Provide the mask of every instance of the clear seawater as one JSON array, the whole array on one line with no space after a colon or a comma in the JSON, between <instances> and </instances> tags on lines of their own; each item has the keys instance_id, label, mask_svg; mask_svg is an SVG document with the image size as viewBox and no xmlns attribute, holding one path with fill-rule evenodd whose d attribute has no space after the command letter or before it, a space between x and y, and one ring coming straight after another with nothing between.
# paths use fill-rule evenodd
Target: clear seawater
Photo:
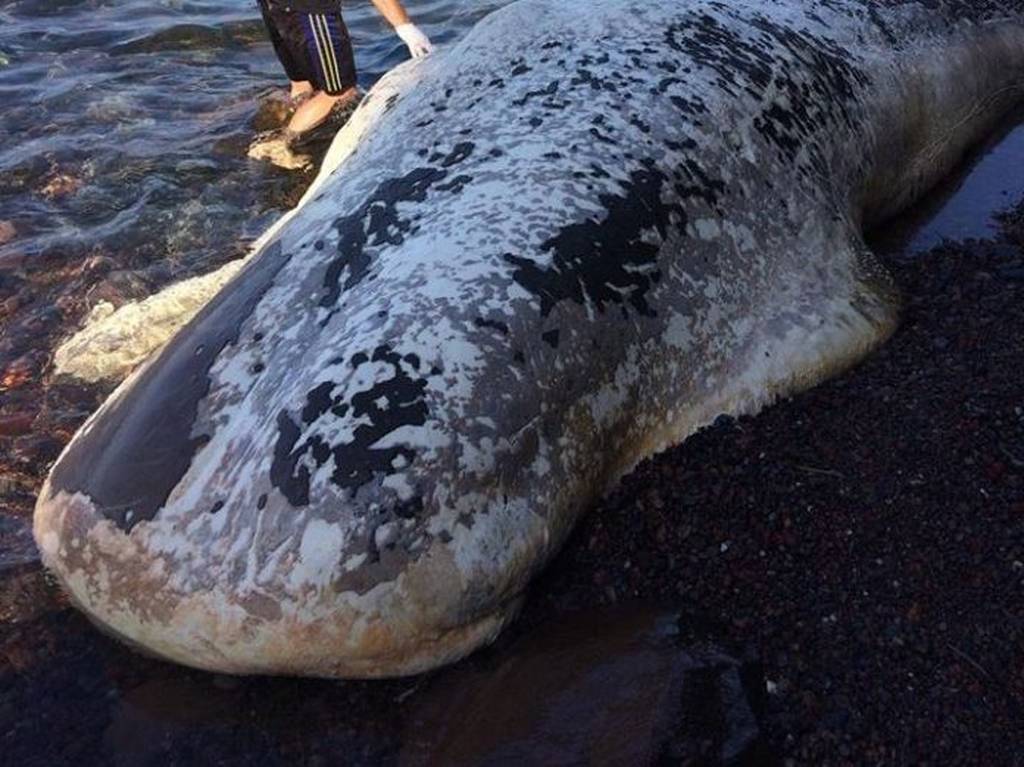
<instances>
[{"instance_id":1,"label":"clear seawater","mask_svg":"<svg viewBox=\"0 0 1024 767\"><path fill-rule=\"evenodd\" d=\"M237 254L240 241L251 240L280 212L283 172L245 157L259 102L286 81L270 46L254 0L17 0L0 4L0 221L10 221L18 234L0 250L30 257L48 253L63 261L101 252L136 270L157 265L189 273ZM353 40L361 86L365 88L408 55L405 48L368 0L347 0L342 6ZM451 43L467 31L479 18L508 0L408 0L405 7L436 44Z\"/></svg>"}]
</instances>

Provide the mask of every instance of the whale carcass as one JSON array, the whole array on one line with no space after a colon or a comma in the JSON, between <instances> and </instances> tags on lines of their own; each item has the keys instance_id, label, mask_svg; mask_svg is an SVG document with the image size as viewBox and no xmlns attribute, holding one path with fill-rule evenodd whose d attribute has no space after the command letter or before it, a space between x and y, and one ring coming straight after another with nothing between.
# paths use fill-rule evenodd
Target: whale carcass
<instances>
[{"instance_id":1,"label":"whale carcass","mask_svg":"<svg viewBox=\"0 0 1024 767\"><path fill-rule=\"evenodd\" d=\"M454 660L494 637L514 614L529 581L559 548L576 520L624 471L722 414L753 412L780 395L809 386L862 357L893 330L896 310L894 287L863 244L862 229L899 211L934 183L1019 100L1024 79L1024 3L995 1L751 0L662 2L520 0L487 17L458 45L385 79L368 97L330 166L300 207L270 233L252 258L167 346L124 382L65 449L40 493L34 531L45 561L91 620L137 647L180 663L224 672L364 677L410 674Z\"/></svg>"}]
</instances>

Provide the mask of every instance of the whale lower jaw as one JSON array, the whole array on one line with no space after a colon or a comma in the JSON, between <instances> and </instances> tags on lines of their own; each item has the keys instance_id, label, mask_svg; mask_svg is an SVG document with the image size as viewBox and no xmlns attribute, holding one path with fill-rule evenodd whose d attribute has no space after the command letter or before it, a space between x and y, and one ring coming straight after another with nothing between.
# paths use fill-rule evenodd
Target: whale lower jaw
<instances>
[{"instance_id":1,"label":"whale lower jaw","mask_svg":"<svg viewBox=\"0 0 1024 767\"><path fill-rule=\"evenodd\" d=\"M202 670L235 675L297 675L326 678L386 678L413 675L450 663L493 641L518 612L524 597L515 594L486 614L470 616L466 622L425 627L415 614L396 617L396 613L330 610L313 615L296 601L276 600L256 590L243 597L216 587L186 594L175 592L158 566L131 571L137 561L137 542L105 520L97 521L92 502L83 496L60 494L49 501L47 514L36 517L35 529L44 565L59 577L71 599L98 628L141 653ZM374 589L397 591L400 583L388 583ZM381 604L401 598L399 594L381 595ZM133 586L130 597L124 587L129 580Z\"/></svg>"}]
</instances>

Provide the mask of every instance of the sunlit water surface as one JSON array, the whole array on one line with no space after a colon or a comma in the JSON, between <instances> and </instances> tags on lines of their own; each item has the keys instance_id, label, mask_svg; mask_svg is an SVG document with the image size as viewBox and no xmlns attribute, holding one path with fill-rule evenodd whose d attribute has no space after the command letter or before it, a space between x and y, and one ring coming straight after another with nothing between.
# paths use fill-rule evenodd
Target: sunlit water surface
<instances>
[{"instance_id":1,"label":"sunlit water surface","mask_svg":"<svg viewBox=\"0 0 1024 767\"><path fill-rule=\"evenodd\" d=\"M32 255L57 250L64 258L102 250L136 269L156 265L190 272L237 254L239 240L252 239L276 216L275 198L284 172L247 159L244 150L253 133L251 124L259 98L285 83L253 0L18 0L0 5L0 217L13 223L18 235L0 251ZM407 56L406 49L367 0L343 3L364 89ZM453 42L489 11L508 0L408 0L408 10L437 44Z\"/></svg>"}]
</instances>

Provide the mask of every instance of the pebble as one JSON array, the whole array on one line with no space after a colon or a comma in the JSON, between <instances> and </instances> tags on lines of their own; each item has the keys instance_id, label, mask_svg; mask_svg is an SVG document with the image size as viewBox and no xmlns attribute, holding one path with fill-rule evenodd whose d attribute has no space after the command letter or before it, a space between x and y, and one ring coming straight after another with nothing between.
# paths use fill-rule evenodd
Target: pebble
<instances>
[{"instance_id":1,"label":"pebble","mask_svg":"<svg viewBox=\"0 0 1024 767\"><path fill-rule=\"evenodd\" d=\"M20 436L26 434L31 430L35 415L28 413L20 413L14 415L0 416L0 437L9 437Z\"/></svg>"},{"instance_id":2,"label":"pebble","mask_svg":"<svg viewBox=\"0 0 1024 767\"><path fill-rule=\"evenodd\" d=\"M11 362L0 375L0 391L12 390L20 388L34 379L38 375L40 367L37 360L32 356L26 355Z\"/></svg>"},{"instance_id":3,"label":"pebble","mask_svg":"<svg viewBox=\"0 0 1024 767\"><path fill-rule=\"evenodd\" d=\"M82 180L66 174L57 174L52 177L40 191L43 197L50 200L58 199L77 192L84 184Z\"/></svg>"}]
</instances>

